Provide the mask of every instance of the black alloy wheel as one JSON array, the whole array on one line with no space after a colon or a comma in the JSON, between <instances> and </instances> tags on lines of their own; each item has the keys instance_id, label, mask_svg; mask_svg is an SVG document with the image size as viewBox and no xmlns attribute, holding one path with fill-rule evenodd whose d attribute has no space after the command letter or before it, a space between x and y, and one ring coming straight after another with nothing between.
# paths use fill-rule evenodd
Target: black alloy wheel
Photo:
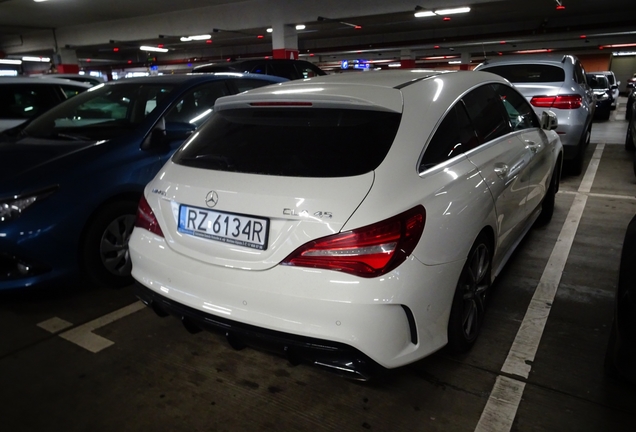
<instances>
[{"instance_id":1,"label":"black alloy wheel","mask_svg":"<svg viewBox=\"0 0 636 432\"><path fill-rule=\"evenodd\" d=\"M448 328L448 347L452 353L463 353L469 350L474 344L480 332L484 317L488 292L491 285L491 274L492 254L490 244L486 236L482 234L478 238L470 251L466 262L460 275L453 301Z\"/></svg>"},{"instance_id":2,"label":"black alloy wheel","mask_svg":"<svg viewBox=\"0 0 636 432\"><path fill-rule=\"evenodd\" d=\"M111 288L119 288L132 283L131 270L132 266L128 246L128 242L134 227L137 207L137 201L119 201L107 205L98 210L95 216L88 226L82 248L83 264L83 269L88 279L93 283L99 286Z\"/></svg>"}]
</instances>

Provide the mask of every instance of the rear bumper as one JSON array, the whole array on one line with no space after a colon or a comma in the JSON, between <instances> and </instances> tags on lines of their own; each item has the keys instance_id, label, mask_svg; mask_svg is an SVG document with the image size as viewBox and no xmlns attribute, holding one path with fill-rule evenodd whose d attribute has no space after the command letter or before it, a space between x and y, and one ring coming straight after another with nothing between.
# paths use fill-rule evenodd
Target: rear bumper
<instances>
[{"instance_id":1,"label":"rear bumper","mask_svg":"<svg viewBox=\"0 0 636 432\"><path fill-rule=\"evenodd\" d=\"M252 333L283 336L283 340L320 341L316 344L338 348L336 352L346 352L348 360L369 359L387 369L399 367L418 360L442 348L447 342L447 328L450 309L458 275L463 265L462 261L428 267L412 257L384 277L364 279L334 271L278 265L262 272L208 264L174 252L166 241L142 229L135 228L129 244L135 280L165 300L159 304L172 309L179 307L178 315L184 316L181 304L197 315L199 324L222 323L221 329L229 322L236 328L250 329ZM288 343L277 347L295 346Z\"/></svg>"},{"instance_id":2,"label":"rear bumper","mask_svg":"<svg viewBox=\"0 0 636 432\"><path fill-rule=\"evenodd\" d=\"M348 378L365 381L375 374L385 369L360 351L345 344L270 330L209 314L173 301L136 282L135 287L135 293L142 302L151 308L160 316L172 315L180 319L185 328L192 333L203 330L224 334L233 348L238 349L248 346L275 353L286 357L291 364L309 363Z\"/></svg>"}]
</instances>

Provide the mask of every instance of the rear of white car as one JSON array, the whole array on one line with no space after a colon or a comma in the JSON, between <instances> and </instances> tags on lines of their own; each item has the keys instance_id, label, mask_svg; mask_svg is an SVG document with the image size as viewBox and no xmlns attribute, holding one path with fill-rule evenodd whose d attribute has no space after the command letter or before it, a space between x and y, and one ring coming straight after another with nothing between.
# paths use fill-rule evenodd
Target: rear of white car
<instances>
[{"instance_id":1,"label":"rear of white car","mask_svg":"<svg viewBox=\"0 0 636 432\"><path fill-rule=\"evenodd\" d=\"M134 277L139 283L138 296L161 314L169 312L180 317L187 328L221 329L236 348L245 343L283 352L292 361L307 361L352 377L365 378L378 366L392 368L411 363L443 347L448 341L448 320L459 277L472 243L485 226L497 232L497 211L502 215L523 209L508 219L517 221L505 235L517 240L535 209L524 209L530 189L534 186L539 202L544 195L549 175L541 166L534 173L543 179L517 188L519 172L512 172L509 180L495 176L487 182L472 160L461 154L429 169L420 165L423 146L446 112L462 93L484 82L484 74L403 73L370 75L358 85L356 77L324 78L269 87L218 100L211 121L187 141L145 190L130 248ZM526 149L517 166L530 166L528 145L504 136L501 146ZM557 155L546 144L542 158L553 166ZM505 185L502 199L492 200L496 184ZM502 263L510 245L495 252L495 260ZM480 158L489 163L487 148Z\"/></svg>"}]
</instances>

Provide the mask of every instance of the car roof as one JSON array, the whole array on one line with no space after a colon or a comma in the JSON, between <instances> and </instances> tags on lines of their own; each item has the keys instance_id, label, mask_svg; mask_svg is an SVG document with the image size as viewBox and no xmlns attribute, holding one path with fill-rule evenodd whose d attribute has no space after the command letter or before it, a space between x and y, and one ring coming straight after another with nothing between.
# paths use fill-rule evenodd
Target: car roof
<instances>
[{"instance_id":1,"label":"car roof","mask_svg":"<svg viewBox=\"0 0 636 432\"><path fill-rule=\"evenodd\" d=\"M576 57L572 55L554 54L521 54L519 55L514 55L502 56L488 59L478 65L475 69L480 69L483 67L488 67L501 64L550 64L557 65L574 64L576 60Z\"/></svg>"},{"instance_id":2,"label":"car roof","mask_svg":"<svg viewBox=\"0 0 636 432\"><path fill-rule=\"evenodd\" d=\"M0 77L0 84L38 84L49 83L61 85L70 85L85 88L90 88L92 85L84 83L67 79L50 77Z\"/></svg>"},{"instance_id":3,"label":"car roof","mask_svg":"<svg viewBox=\"0 0 636 432\"><path fill-rule=\"evenodd\" d=\"M255 103L265 107L269 106L292 105L296 103L310 103L317 108L347 107L361 109L372 109L396 112L402 112L404 100L402 91L412 85L423 84L417 92L425 88L423 93L432 95L439 93L441 98L449 104L467 90L482 83L497 82L509 85L507 81L498 75L486 72L458 71L437 71L412 69L396 71L378 71L329 75L282 83L278 85L254 89L242 94L224 97L217 100L215 110L251 107ZM444 88L451 91L442 92Z\"/></svg>"},{"instance_id":4,"label":"car roof","mask_svg":"<svg viewBox=\"0 0 636 432\"><path fill-rule=\"evenodd\" d=\"M246 59L242 60L237 60L226 62L222 61L206 64L195 66L193 70L211 67L230 67L237 66L250 63L289 63L306 64L308 63L313 65L314 64L306 60L298 59Z\"/></svg>"},{"instance_id":5,"label":"car roof","mask_svg":"<svg viewBox=\"0 0 636 432\"><path fill-rule=\"evenodd\" d=\"M115 81L111 81L106 85L114 85L132 83L146 83L151 84L155 83L166 84L174 84L178 85L183 83L190 82L196 83L232 78L236 78L240 79L247 78L254 79L276 83L286 81L286 79L280 77L258 74L230 72L215 72L211 73L176 74L126 78Z\"/></svg>"}]
</instances>

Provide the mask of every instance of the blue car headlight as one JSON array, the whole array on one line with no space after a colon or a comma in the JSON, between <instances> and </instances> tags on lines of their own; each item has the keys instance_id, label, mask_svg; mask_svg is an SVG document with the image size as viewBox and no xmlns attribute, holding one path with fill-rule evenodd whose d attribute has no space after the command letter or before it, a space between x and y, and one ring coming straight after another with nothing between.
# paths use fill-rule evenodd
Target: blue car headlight
<instances>
[{"instance_id":1,"label":"blue car headlight","mask_svg":"<svg viewBox=\"0 0 636 432\"><path fill-rule=\"evenodd\" d=\"M22 212L34 203L50 196L60 187L56 185L34 192L4 199L0 199L0 222L10 221L19 218Z\"/></svg>"}]
</instances>

